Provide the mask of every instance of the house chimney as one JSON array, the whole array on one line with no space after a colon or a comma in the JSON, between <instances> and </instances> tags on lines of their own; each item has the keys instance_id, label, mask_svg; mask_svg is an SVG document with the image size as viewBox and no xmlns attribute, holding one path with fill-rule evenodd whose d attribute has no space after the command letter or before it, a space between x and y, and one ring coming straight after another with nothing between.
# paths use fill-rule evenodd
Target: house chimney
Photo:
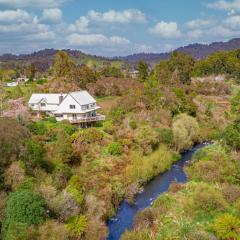
<instances>
[{"instance_id":1,"label":"house chimney","mask_svg":"<svg viewBox=\"0 0 240 240\"><path fill-rule=\"evenodd\" d=\"M60 105L63 100L63 96L62 93L59 97L59 103Z\"/></svg>"}]
</instances>

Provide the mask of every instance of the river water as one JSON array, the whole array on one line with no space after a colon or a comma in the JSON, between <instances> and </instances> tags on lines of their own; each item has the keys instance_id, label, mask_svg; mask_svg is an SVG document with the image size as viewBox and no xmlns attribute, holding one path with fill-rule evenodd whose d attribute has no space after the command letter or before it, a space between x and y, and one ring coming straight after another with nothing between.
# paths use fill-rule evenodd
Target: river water
<instances>
[{"instance_id":1,"label":"river water","mask_svg":"<svg viewBox=\"0 0 240 240\"><path fill-rule=\"evenodd\" d=\"M127 230L131 229L133 226L134 219L137 213L143 210L151 205L154 200L160 196L160 195L168 190L170 184L174 181L180 183L184 183L188 180L186 175L183 169L184 165L192 159L192 155L198 150L209 144L207 143L202 143L195 146L189 150L181 154L181 159L174 164L171 169L162 174L161 174L145 185L143 192L137 195L135 201L133 205L128 204L126 201L123 201L120 206L115 217L109 220L107 224L109 232L108 240L119 240L122 234Z\"/></svg>"}]
</instances>

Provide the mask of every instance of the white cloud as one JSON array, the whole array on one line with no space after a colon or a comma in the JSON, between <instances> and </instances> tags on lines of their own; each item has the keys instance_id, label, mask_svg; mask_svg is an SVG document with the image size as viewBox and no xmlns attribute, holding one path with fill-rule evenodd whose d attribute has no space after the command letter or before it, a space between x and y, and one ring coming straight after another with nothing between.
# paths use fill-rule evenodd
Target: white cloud
<instances>
[{"instance_id":1,"label":"white cloud","mask_svg":"<svg viewBox=\"0 0 240 240\"><path fill-rule=\"evenodd\" d=\"M103 13L92 10L88 12L88 19L95 22L117 23L124 23L122 24L129 23L142 23L146 21L146 17L144 13L137 9L126 9L128 10L120 11L111 10L107 12L105 12Z\"/></svg>"},{"instance_id":2,"label":"white cloud","mask_svg":"<svg viewBox=\"0 0 240 240\"><path fill-rule=\"evenodd\" d=\"M27 12L23 10L19 9L15 10L9 10L1 11L0 9L0 22L19 22L28 21L32 19L31 15Z\"/></svg>"},{"instance_id":3,"label":"white cloud","mask_svg":"<svg viewBox=\"0 0 240 240\"><path fill-rule=\"evenodd\" d=\"M49 9L45 9L43 10L42 21L49 23L59 23L61 21L62 17L62 11L58 8L53 8Z\"/></svg>"},{"instance_id":4,"label":"white cloud","mask_svg":"<svg viewBox=\"0 0 240 240\"><path fill-rule=\"evenodd\" d=\"M127 39L122 37L117 36L113 36L111 37L110 38L110 42L114 44L121 45L126 45L130 43L131 42Z\"/></svg>"},{"instance_id":5,"label":"white cloud","mask_svg":"<svg viewBox=\"0 0 240 240\"><path fill-rule=\"evenodd\" d=\"M203 28L208 27L214 24L214 21L210 20L200 19L196 19L192 20L186 23L187 27L193 29L199 28Z\"/></svg>"},{"instance_id":6,"label":"white cloud","mask_svg":"<svg viewBox=\"0 0 240 240\"><path fill-rule=\"evenodd\" d=\"M227 18L224 22L225 25L232 29L239 30L240 30L240 16L238 15L234 16L231 16Z\"/></svg>"},{"instance_id":7,"label":"white cloud","mask_svg":"<svg viewBox=\"0 0 240 240\"><path fill-rule=\"evenodd\" d=\"M216 9L229 11L233 11L235 10L240 11L240 0L227 1L225 0L221 0L217 1L213 3L208 4L208 7L211 8Z\"/></svg>"},{"instance_id":8,"label":"white cloud","mask_svg":"<svg viewBox=\"0 0 240 240\"><path fill-rule=\"evenodd\" d=\"M83 16L81 17L74 23L69 25L68 31L69 30L71 32L76 32L85 33L89 32L89 21L87 17Z\"/></svg>"},{"instance_id":9,"label":"white cloud","mask_svg":"<svg viewBox=\"0 0 240 240\"><path fill-rule=\"evenodd\" d=\"M120 37L116 36L113 36L109 38L102 34L79 34L76 33L69 35L67 38L69 45L74 46L100 46L98 45L104 46L123 45L129 44L131 42L125 38Z\"/></svg>"},{"instance_id":10,"label":"white cloud","mask_svg":"<svg viewBox=\"0 0 240 240\"><path fill-rule=\"evenodd\" d=\"M0 5L3 5L8 6L14 8L21 8L30 7L34 7L39 8L37 7L44 8L48 8L57 7L67 1L65 0L0 0Z\"/></svg>"},{"instance_id":11,"label":"white cloud","mask_svg":"<svg viewBox=\"0 0 240 240\"><path fill-rule=\"evenodd\" d=\"M86 16L82 16L74 23L70 24L68 29L70 32L87 33L91 31L94 26L95 28L97 24L98 25L105 23L125 24L132 23L142 23L146 22L146 15L139 10L135 9L128 9L123 11L118 11L112 10L105 12L101 13L94 10L90 10Z\"/></svg>"},{"instance_id":12,"label":"white cloud","mask_svg":"<svg viewBox=\"0 0 240 240\"><path fill-rule=\"evenodd\" d=\"M154 27L150 29L150 32L154 34L158 35L164 38L177 38L181 36L181 32L178 28L178 26L176 22L166 22L162 21L158 23L157 23Z\"/></svg>"}]
</instances>

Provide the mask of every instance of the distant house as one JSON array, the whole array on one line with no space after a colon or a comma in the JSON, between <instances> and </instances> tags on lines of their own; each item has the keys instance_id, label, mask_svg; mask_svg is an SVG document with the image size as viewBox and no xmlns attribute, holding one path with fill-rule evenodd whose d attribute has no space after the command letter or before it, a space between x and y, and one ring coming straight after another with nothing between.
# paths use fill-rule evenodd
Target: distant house
<instances>
[{"instance_id":1,"label":"distant house","mask_svg":"<svg viewBox=\"0 0 240 240\"><path fill-rule=\"evenodd\" d=\"M14 87L18 86L18 82L9 82L5 84L7 85L5 86L10 87Z\"/></svg>"},{"instance_id":2,"label":"distant house","mask_svg":"<svg viewBox=\"0 0 240 240\"><path fill-rule=\"evenodd\" d=\"M20 84L21 84L25 83L29 81L29 78L25 77L27 76L22 75L22 76L16 79L16 81Z\"/></svg>"},{"instance_id":3,"label":"distant house","mask_svg":"<svg viewBox=\"0 0 240 240\"><path fill-rule=\"evenodd\" d=\"M61 121L66 120L74 124L79 124L84 127L91 125L97 122L105 120L105 116L103 115L97 114L97 110L101 108L96 104L96 100L86 91L79 91L75 92L60 94L32 94L28 104L31 109L39 115L40 113L44 113L50 116L55 116L57 121Z\"/></svg>"},{"instance_id":4,"label":"distant house","mask_svg":"<svg viewBox=\"0 0 240 240\"><path fill-rule=\"evenodd\" d=\"M131 77L131 78L135 79L139 78L138 77L139 72L136 70L132 70L134 71L130 71L129 73Z\"/></svg>"}]
</instances>

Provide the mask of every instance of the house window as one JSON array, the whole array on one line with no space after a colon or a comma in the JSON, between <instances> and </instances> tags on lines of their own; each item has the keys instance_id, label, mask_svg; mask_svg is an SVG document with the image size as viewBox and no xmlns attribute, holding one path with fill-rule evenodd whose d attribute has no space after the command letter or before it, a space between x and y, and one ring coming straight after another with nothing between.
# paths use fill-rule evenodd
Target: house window
<instances>
[{"instance_id":1,"label":"house window","mask_svg":"<svg viewBox=\"0 0 240 240\"><path fill-rule=\"evenodd\" d=\"M42 106L40 107L45 107L47 105L44 103L39 104Z\"/></svg>"},{"instance_id":2,"label":"house window","mask_svg":"<svg viewBox=\"0 0 240 240\"><path fill-rule=\"evenodd\" d=\"M74 105L70 105L70 109L75 109L77 107Z\"/></svg>"},{"instance_id":3,"label":"house window","mask_svg":"<svg viewBox=\"0 0 240 240\"><path fill-rule=\"evenodd\" d=\"M77 118L77 114L72 114L73 119L76 120Z\"/></svg>"}]
</instances>

